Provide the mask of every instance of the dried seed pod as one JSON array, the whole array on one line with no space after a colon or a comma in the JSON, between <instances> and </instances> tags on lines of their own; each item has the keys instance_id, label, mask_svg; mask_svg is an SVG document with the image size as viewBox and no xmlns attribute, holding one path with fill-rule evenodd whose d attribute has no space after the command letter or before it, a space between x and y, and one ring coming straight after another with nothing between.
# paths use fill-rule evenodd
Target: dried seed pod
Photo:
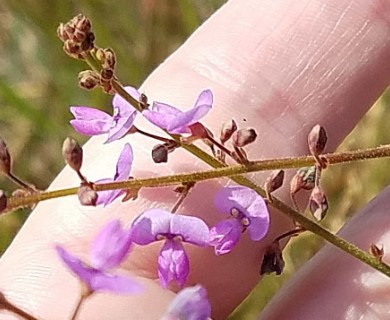
<instances>
[{"instance_id":1,"label":"dried seed pod","mask_svg":"<svg viewBox=\"0 0 390 320\"><path fill-rule=\"evenodd\" d=\"M98 196L97 192L89 185L85 184L79 188L77 194L81 205L88 206L96 206L97 200L98 200Z\"/></svg>"},{"instance_id":2,"label":"dried seed pod","mask_svg":"<svg viewBox=\"0 0 390 320\"><path fill-rule=\"evenodd\" d=\"M104 48L104 67L110 68L114 70L116 65L116 56L114 51L110 48L106 48L105 50Z\"/></svg>"},{"instance_id":3,"label":"dried seed pod","mask_svg":"<svg viewBox=\"0 0 390 320\"><path fill-rule=\"evenodd\" d=\"M326 215L328 208L328 202L325 194L321 187L317 186L313 188L313 189L309 199L309 208L313 216L317 221L321 221Z\"/></svg>"},{"instance_id":4,"label":"dried seed pod","mask_svg":"<svg viewBox=\"0 0 390 320\"><path fill-rule=\"evenodd\" d=\"M310 152L313 156L317 156L321 154L323 151L326 145L327 140L327 136L326 132L324 128L318 124L313 127L308 136L308 144Z\"/></svg>"},{"instance_id":5,"label":"dried seed pod","mask_svg":"<svg viewBox=\"0 0 390 320\"><path fill-rule=\"evenodd\" d=\"M63 156L66 162L71 168L77 172L79 172L81 168L83 159L83 151L81 147L76 140L69 137L65 139L63 144L62 149Z\"/></svg>"},{"instance_id":6,"label":"dried seed pod","mask_svg":"<svg viewBox=\"0 0 390 320\"><path fill-rule=\"evenodd\" d=\"M100 77L98 73L96 71L90 70L86 70L81 72L80 71L78 78L80 87L85 89L90 90L94 88L99 85L100 81Z\"/></svg>"},{"instance_id":7,"label":"dried seed pod","mask_svg":"<svg viewBox=\"0 0 390 320\"><path fill-rule=\"evenodd\" d=\"M271 173L267 178L264 184L264 189L268 192L266 193L271 193L276 190L280 188L283 184L284 178L284 170L275 170L271 172Z\"/></svg>"},{"instance_id":8,"label":"dried seed pod","mask_svg":"<svg viewBox=\"0 0 390 320\"><path fill-rule=\"evenodd\" d=\"M7 204L8 200L6 195L4 191L2 190L0 190L0 213L4 211L7 207Z\"/></svg>"},{"instance_id":9,"label":"dried seed pod","mask_svg":"<svg viewBox=\"0 0 390 320\"><path fill-rule=\"evenodd\" d=\"M300 168L297 172L293 177L290 183L290 191L291 195L296 193L302 189L307 190L311 190L313 189L315 185L316 173L316 169L315 165L310 167L306 167Z\"/></svg>"},{"instance_id":10,"label":"dried seed pod","mask_svg":"<svg viewBox=\"0 0 390 320\"><path fill-rule=\"evenodd\" d=\"M257 138L257 134L255 130L253 129L241 129L233 133L232 138L232 143L234 147L238 147L240 148L244 147L249 144L254 142Z\"/></svg>"},{"instance_id":11,"label":"dried seed pod","mask_svg":"<svg viewBox=\"0 0 390 320\"><path fill-rule=\"evenodd\" d=\"M264 255L264 256L260 270L260 275L267 274L275 273L276 275L280 275L282 272L284 268L285 263L283 259L282 252L279 242L277 241L278 242L273 242L267 249Z\"/></svg>"},{"instance_id":12,"label":"dried seed pod","mask_svg":"<svg viewBox=\"0 0 390 320\"><path fill-rule=\"evenodd\" d=\"M1 137L0 140L0 172L1 172L7 175L11 172L11 157L8 151L8 150L7 146L5 142Z\"/></svg>"},{"instance_id":13,"label":"dried seed pod","mask_svg":"<svg viewBox=\"0 0 390 320\"><path fill-rule=\"evenodd\" d=\"M233 133L237 131L237 125L234 119L230 119L230 120L224 123L221 129L220 136L220 140L222 144L223 144L229 140L233 134Z\"/></svg>"}]
</instances>

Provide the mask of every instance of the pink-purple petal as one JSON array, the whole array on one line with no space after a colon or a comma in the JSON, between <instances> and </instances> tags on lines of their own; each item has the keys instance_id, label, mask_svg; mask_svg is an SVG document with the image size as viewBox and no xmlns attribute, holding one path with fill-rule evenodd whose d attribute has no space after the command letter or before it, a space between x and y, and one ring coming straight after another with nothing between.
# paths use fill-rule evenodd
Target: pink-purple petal
<instances>
[{"instance_id":1,"label":"pink-purple petal","mask_svg":"<svg viewBox=\"0 0 390 320\"><path fill-rule=\"evenodd\" d=\"M171 122L173 122L177 116L179 116L182 112L179 110L169 105L162 103L158 102L154 102L152 106L151 110L144 110L142 113L145 118L152 123L161 128L166 130Z\"/></svg>"},{"instance_id":2,"label":"pink-purple petal","mask_svg":"<svg viewBox=\"0 0 390 320\"><path fill-rule=\"evenodd\" d=\"M71 108L70 106L70 111L77 120L84 120L86 121L99 120L103 122L111 122L111 116L105 112L95 108L80 106L72 106Z\"/></svg>"},{"instance_id":3,"label":"pink-purple petal","mask_svg":"<svg viewBox=\"0 0 390 320\"><path fill-rule=\"evenodd\" d=\"M179 286L183 287L188 276L189 272L189 260L187 255L184 250L182 243L174 241L167 240L164 244L163 248L160 252L158 259L158 273L160 281L162 287L166 288L171 281L176 281L179 285Z\"/></svg>"},{"instance_id":4,"label":"pink-purple petal","mask_svg":"<svg viewBox=\"0 0 390 320\"><path fill-rule=\"evenodd\" d=\"M210 230L210 240L209 245L214 246L215 254L217 255L221 255L229 253L238 242L241 236L242 232L242 226L240 222L236 219L230 219L221 221L215 226Z\"/></svg>"},{"instance_id":5,"label":"pink-purple petal","mask_svg":"<svg viewBox=\"0 0 390 320\"><path fill-rule=\"evenodd\" d=\"M178 319L193 320L205 320L210 319L211 315L211 307L210 303L207 298L207 294L205 289L200 284L195 286L182 289L176 296L170 304L167 311L162 320L174 320Z\"/></svg>"},{"instance_id":6,"label":"pink-purple petal","mask_svg":"<svg viewBox=\"0 0 390 320\"><path fill-rule=\"evenodd\" d=\"M117 119L113 119L113 123L112 121L113 126L109 129L109 134L106 143L108 143L119 139L126 135L129 130L133 126L134 120L137 114L135 110L133 108L132 112L128 112L120 114L120 115Z\"/></svg>"},{"instance_id":7,"label":"pink-purple petal","mask_svg":"<svg viewBox=\"0 0 390 320\"><path fill-rule=\"evenodd\" d=\"M79 258L71 254L65 249L58 245L55 248L60 258L67 267L82 281L88 284L91 276L91 268L90 268L83 263Z\"/></svg>"},{"instance_id":8,"label":"pink-purple petal","mask_svg":"<svg viewBox=\"0 0 390 320\"><path fill-rule=\"evenodd\" d=\"M102 272L98 272L91 277L89 287L90 285L91 290L101 292L112 292L118 294L130 294L139 293L143 291L142 286L135 281L128 277L119 275L115 275L107 274Z\"/></svg>"},{"instance_id":9,"label":"pink-purple petal","mask_svg":"<svg viewBox=\"0 0 390 320\"><path fill-rule=\"evenodd\" d=\"M255 241L258 241L264 238L268 232L269 228L269 215L262 217L251 217L250 220L250 224L247 229L249 233L250 238Z\"/></svg>"},{"instance_id":10,"label":"pink-purple petal","mask_svg":"<svg viewBox=\"0 0 390 320\"><path fill-rule=\"evenodd\" d=\"M119 220L113 220L104 226L94 240L91 247L90 254L90 259L91 265L95 268L103 271L108 270L117 266L123 261L129 252L132 241L130 231L124 228Z\"/></svg>"},{"instance_id":11,"label":"pink-purple petal","mask_svg":"<svg viewBox=\"0 0 390 320\"><path fill-rule=\"evenodd\" d=\"M176 214L171 216L171 219L169 233L182 236L183 241L199 246L207 246L209 241L209 229L205 222L199 218L191 216L188 216Z\"/></svg>"},{"instance_id":12,"label":"pink-purple petal","mask_svg":"<svg viewBox=\"0 0 390 320\"><path fill-rule=\"evenodd\" d=\"M207 89L205 90L203 90L199 95L194 106L195 107L201 106L204 105L211 107L213 103L213 95L211 90Z\"/></svg>"},{"instance_id":13,"label":"pink-purple petal","mask_svg":"<svg viewBox=\"0 0 390 320\"><path fill-rule=\"evenodd\" d=\"M169 232L170 228L170 222L173 214L167 211L159 209L151 209L147 210L134 220L132 227L132 237L134 242L140 245L144 245L148 244L157 240L156 237L159 233L160 234Z\"/></svg>"},{"instance_id":14,"label":"pink-purple petal","mask_svg":"<svg viewBox=\"0 0 390 320\"><path fill-rule=\"evenodd\" d=\"M118 94L115 94L113 98L112 103L113 108L117 107L120 108L124 108L122 107L128 108L130 108L129 107L134 109L135 108ZM129 86L125 86L127 87L124 87L125 91L136 100L139 101L140 97L140 92L139 94L138 90L133 87Z\"/></svg>"}]
</instances>

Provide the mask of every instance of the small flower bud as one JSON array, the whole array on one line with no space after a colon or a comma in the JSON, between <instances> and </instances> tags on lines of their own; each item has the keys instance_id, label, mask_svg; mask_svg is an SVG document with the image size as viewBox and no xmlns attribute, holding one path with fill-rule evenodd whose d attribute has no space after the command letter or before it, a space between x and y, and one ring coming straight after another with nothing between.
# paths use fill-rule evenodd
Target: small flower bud
<instances>
[{"instance_id":1,"label":"small flower bud","mask_svg":"<svg viewBox=\"0 0 390 320\"><path fill-rule=\"evenodd\" d=\"M257 137L257 132L253 129L241 129L233 133L232 138L232 142L233 146L242 148L243 147L255 141Z\"/></svg>"},{"instance_id":2,"label":"small flower bud","mask_svg":"<svg viewBox=\"0 0 390 320\"><path fill-rule=\"evenodd\" d=\"M90 32L92 25L90 19L84 16L79 14L77 17L76 15L77 21L75 25L75 28L80 31L86 33Z\"/></svg>"},{"instance_id":3,"label":"small flower bud","mask_svg":"<svg viewBox=\"0 0 390 320\"><path fill-rule=\"evenodd\" d=\"M264 189L268 192L266 193L271 193L276 190L280 188L282 186L284 179L284 170L275 170L271 172L270 176L268 176L265 182L264 187Z\"/></svg>"},{"instance_id":4,"label":"small flower bud","mask_svg":"<svg viewBox=\"0 0 390 320\"><path fill-rule=\"evenodd\" d=\"M384 254L384 248L382 244L379 248L379 246L375 244L371 244L370 247L370 251L373 256L380 261L382 261Z\"/></svg>"},{"instance_id":5,"label":"small flower bud","mask_svg":"<svg viewBox=\"0 0 390 320\"><path fill-rule=\"evenodd\" d=\"M88 206L96 206L98 195L96 191L92 189L90 185L84 184L86 185L82 185L78 190L77 194L81 205Z\"/></svg>"},{"instance_id":6,"label":"small flower bud","mask_svg":"<svg viewBox=\"0 0 390 320\"><path fill-rule=\"evenodd\" d=\"M260 275L266 274L270 274L274 272L275 272L276 275L280 275L282 272L284 268L285 263L284 262L282 254L282 251L280 247L279 242L273 242L267 249L264 255L260 271Z\"/></svg>"},{"instance_id":7,"label":"small flower bud","mask_svg":"<svg viewBox=\"0 0 390 320\"><path fill-rule=\"evenodd\" d=\"M300 168L297 172L293 177L290 183L290 191L291 195L296 193L302 189L307 190L311 190L313 189L315 185L316 173L316 169L315 165L310 167L306 167Z\"/></svg>"},{"instance_id":8,"label":"small flower bud","mask_svg":"<svg viewBox=\"0 0 390 320\"><path fill-rule=\"evenodd\" d=\"M309 199L309 208L313 216L317 221L321 221L325 216L327 212L328 208L328 202L324 192L323 191L321 187L317 186L312 190L312 192Z\"/></svg>"},{"instance_id":9,"label":"small flower bud","mask_svg":"<svg viewBox=\"0 0 390 320\"><path fill-rule=\"evenodd\" d=\"M166 163L168 160L168 149L166 145L164 144L159 144L155 146L154 146L152 150L152 158L155 163Z\"/></svg>"},{"instance_id":10,"label":"small flower bud","mask_svg":"<svg viewBox=\"0 0 390 320\"><path fill-rule=\"evenodd\" d=\"M61 22L57 29L57 34L60 40L64 42L65 41L69 39L69 37L64 24L62 23Z\"/></svg>"},{"instance_id":11,"label":"small flower bud","mask_svg":"<svg viewBox=\"0 0 390 320\"><path fill-rule=\"evenodd\" d=\"M308 136L308 144L310 152L313 156L317 156L322 153L326 145L327 139L327 135L325 129L321 126L317 124L313 128L310 132Z\"/></svg>"},{"instance_id":12,"label":"small flower bud","mask_svg":"<svg viewBox=\"0 0 390 320\"><path fill-rule=\"evenodd\" d=\"M108 68L115 69L116 63L116 57L115 52L110 48L106 48L108 49L104 49L104 67Z\"/></svg>"},{"instance_id":13,"label":"small flower bud","mask_svg":"<svg viewBox=\"0 0 390 320\"><path fill-rule=\"evenodd\" d=\"M81 45L78 43L72 40L66 40L64 43L63 49L65 53L72 57L77 57L78 55L81 51Z\"/></svg>"},{"instance_id":14,"label":"small flower bud","mask_svg":"<svg viewBox=\"0 0 390 320\"><path fill-rule=\"evenodd\" d=\"M89 51L93 49L94 47L94 43L95 37L94 33L90 32L86 34L86 39L81 43L81 47L82 51Z\"/></svg>"},{"instance_id":15,"label":"small flower bud","mask_svg":"<svg viewBox=\"0 0 390 320\"><path fill-rule=\"evenodd\" d=\"M7 207L7 197L4 191L2 190L0 190L0 213L2 213Z\"/></svg>"},{"instance_id":16,"label":"small flower bud","mask_svg":"<svg viewBox=\"0 0 390 320\"><path fill-rule=\"evenodd\" d=\"M66 162L71 168L77 172L79 172L81 168L82 164L83 156L83 151L81 147L76 140L73 139L68 137L69 138L66 138L63 144L62 150L63 156Z\"/></svg>"},{"instance_id":17,"label":"small flower bud","mask_svg":"<svg viewBox=\"0 0 390 320\"><path fill-rule=\"evenodd\" d=\"M233 133L237 131L237 125L233 118L223 124L220 135L220 140L222 144L223 144L229 140L233 134Z\"/></svg>"},{"instance_id":18,"label":"small flower bud","mask_svg":"<svg viewBox=\"0 0 390 320\"><path fill-rule=\"evenodd\" d=\"M85 89L90 90L96 87L100 82L100 78L99 74L95 71L91 70L87 70L80 72L78 78L80 87Z\"/></svg>"},{"instance_id":19,"label":"small flower bud","mask_svg":"<svg viewBox=\"0 0 390 320\"><path fill-rule=\"evenodd\" d=\"M11 172L11 157L8 151L8 150L7 146L5 142L1 137L0 140L0 172L1 172L7 175Z\"/></svg>"},{"instance_id":20,"label":"small flower bud","mask_svg":"<svg viewBox=\"0 0 390 320\"><path fill-rule=\"evenodd\" d=\"M141 93L139 100L139 104L142 110L144 110L148 109L149 105L147 96L143 93Z\"/></svg>"}]
</instances>

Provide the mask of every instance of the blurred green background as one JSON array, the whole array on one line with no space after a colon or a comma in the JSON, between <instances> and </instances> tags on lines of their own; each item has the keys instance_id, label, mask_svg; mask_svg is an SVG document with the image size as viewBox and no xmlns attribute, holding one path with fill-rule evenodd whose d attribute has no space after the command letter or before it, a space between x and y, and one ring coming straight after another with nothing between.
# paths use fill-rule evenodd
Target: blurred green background
<instances>
[{"instance_id":1,"label":"blurred green background","mask_svg":"<svg viewBox=\"0 0 390 320\"><path fill-rule=\"evenodd\" d=\"M1 0L0 8L0 134L7 142L14 161L15 173L44 190L63 166L60 148L64 137L73 133L68 123L71 118L68 107L73 104L100 106L110 111L110 98L97 90L89 92L79 89L76 81L78 72L86 68L85 64L69 58L62 52L62 45L55 35L59 22L65 22L80 11L92 19L98 45L115 49L119 63L118 77L137 86L162 61L172 52L205 20L226 1L219 0L121 0L113 2L98 0L61 1L47 0L31 0L21 1ZM331 211L323 225L336 232L348 218L381 190L390 180L390 174L384 159L349 165L342 165L325 172L324 177L325 189L330 196ZM253 319L284 281L301 265L314 254L323 243L316 236L304 235L292 240L285 252L286 270L282 276L267 276L230 319ZM384 95L343 143L339 150L362 148L388 143L390 139L390 130L383 130L390 120L386 107L390 99ZM0 251L4 251L29 213L25 210L0 218ZM0 176L0 189L11 190L15 187Z\"/></svg>"}]
</instances>

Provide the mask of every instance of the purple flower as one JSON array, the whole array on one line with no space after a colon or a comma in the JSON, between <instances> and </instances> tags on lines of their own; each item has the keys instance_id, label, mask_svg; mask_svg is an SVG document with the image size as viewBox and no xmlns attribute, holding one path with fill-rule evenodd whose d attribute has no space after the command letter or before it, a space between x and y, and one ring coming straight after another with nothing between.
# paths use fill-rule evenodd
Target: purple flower
<instances>
[{"instance_id":1,"label":"purple flower","mask_svg":"<svg viewBox=\"0 0 390 320\"><path fill-rule=\"evenodd\" d=\"M85 264L82 260L75 256L59 245L56 246L56 250L60 258L65 264L81 281L85 283L92 292L99 291L107 291L117 293L136 293L141 291L141 286L131 279L124 276L108 273L108 271L118 266L126 257L132 243L130 231L123 228L119 220L113 220L104 226L93 242L90 252L90 265Z\"/></svg>"},{"instance_id":2,"label":"purple flower","mask_svg":"<svg viewBox=\"0 0 390 320\"><path fill-rule=\"evenodd\" d=\"M133 223L132 231L133 241L140 245L146 245L155 241L165 240L163 247L160 252L158 259L158 275L162 286L166 288L169 283L174 280L182 287L187 279L189 272L189 262L188 257L184 249L182 242L190 243L199 246L207 246L209 238L209 229L205 223L200 219L196 217L173 214L167 211L159 209L149 209L139 216Z\"/></svg>"},{"instance_id":3,"label":"purple flower","mask_svg":"<svg viewBox=\"0 0 390 320\"><path fill-rule=\"evenodd\" d=\"M218 210L222 213L229 213L233 219L223 220L210 230L210 245L214 246L216 255L226 254L231 251L233 247L237 244L243 231L248 230L250 238L255 241L259 241L267 234L269 226L269 214L268 209L262 197L258 195L255 191L249 188L240 186L229 186L221 189L217 194L215 200L215 204Z\"/></svg>"},{"instance_id":4,"label":"purple flower","mask_svg":"<svg viewBox=\"0 0 390 320\"><path fill-rule=\"evenodd\" d=\"M180 291L173 300L170 304L166 313L161 320L205 320L210 319L211 315L211 306L207 298L207 294L205 289L200 284L195 286L186 288Z\"/></svg>"},{"instance_id":5,"label":"purple flower","mask_svg":"<svg viewBox=\"0 0 390 320\"><path fill-rule=\"evenodd\" d=\"M151 110L145 109L142 114L151 122L157 126L168 131L169 133L176 134L191 133L190 126L196 123L209 112L212 107L213 97L211 90L203 90L200 94L193 108L185 112L167 104L156 102L153 103Z\"/></svg>"},{"instance_id":6,"label":"purple flower","mask_svg":"<svg viewBox=\"0 0 390 320\"><path fill-rule=\"evenodd\" d=\"M94 108L79 106L73 106L69 109L75 118L69 122L78 133L89 136L98 135L108 133L108 137L106 143L120 139L129 131L132 126L137 113L134 107L132 106L120 96L116 94L113 99L112 103L113 109L113 115L111 116L105 112ZM129 86L124 88L134 99L139 100L140 94L135 88Z\"/></svg>"},{"instance_id":7,"label":"purple flower","mask_svg":"<svg viewBox=\"0 0 390 320\"><path fill-rule=\"evenodd\" d=\"M117 161L116 170L115 174L113 178L107 178L96 181L96 183L104 183L118 181L125 181L129 179L130 175L131 168L133 160L133 154L132 149L130 144L126 143ZM117 190L99 191L98 194L98 198L96 204L98 205L102 204L102 205L106 206L111 203L122 194L122 190L118 189Z\"/></svg>"}]
</instances>

